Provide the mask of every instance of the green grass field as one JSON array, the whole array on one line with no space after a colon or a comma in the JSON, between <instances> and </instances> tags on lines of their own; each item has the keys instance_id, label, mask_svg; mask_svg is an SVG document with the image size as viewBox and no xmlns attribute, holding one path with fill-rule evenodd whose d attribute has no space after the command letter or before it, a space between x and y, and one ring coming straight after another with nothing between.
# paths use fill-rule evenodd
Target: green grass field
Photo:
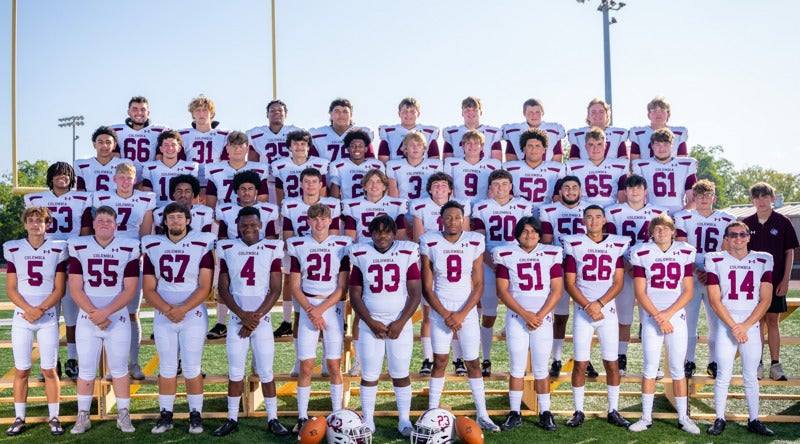
<instances>
[{"instance_id":1,"label":"green grass field","mask_svg":"<svg viewBox=\"0 0 800 444\"><path fill-rule=\"evenodd\" d=\"M588 419L582 428L570 429L563 425L567 417L556 417L560 429L555 433L547 433L535 426L536 417L525 417L525 426L515 431L485 436L488 443L568 442L583 443L594 442L679 443L713 442L709 436L704 434L698 437L688 435L676 429L675 420L656 420L649 431L634 435L626 430L610 426L602 419ZM133 421L138 431L128 436L116 430L113 421L94 421L92 431L78 437L67 435L53 439L59 442L101 443L110 437L121 442L216 442L226 439L233 442L257 440L263 442L295 442L295 437L278 438L265 433L265 418L240 418L240 431L227 438L215 438L209 433L223 422L219 419L205 420L206 433L199 436L188 435L186 420L176 420L176 429L157 437L149 433L154 420ZM227 370L224 345L208 345L204 354L203 369L208 374L224 374ZM393 417L380 417L375 420L378 428L374 443L399 443L404 441L396 431L397 419ZM761 413L800 415L800 403L791 401L761 399ZM204 411L224 412L226 408L225 384L208 384L205 393L220 393L214 396L206 396ZM743 425L730 422L723 436L726 442L766 442L770 440L747 433ZM274 372L288 372L295 359L290 343L277 343ZM784 369L791 377L800 374L800 346L784 346L782 353ZM777 433L774 442L791 442L800 439L800 425L788 423L771 423L770 427ZM8 442L39 443L51 438L45 424L35 424L24 434ZM158 412L157 398L141 398L132 400L132 413ZM454 409L473 409L471 396L443 396L442 403ZM620 406L623 414L638 415L641 410L640 398L636 396L621 397ZM496 343L494 351L494 370L508 371L507 354L503 343ZM800 315L795 313L781 325L783 335L800 336ZM641 347L632 343L629 354L629 371L641 373ZM487 395L487 405L490 410L504 410L508 408L507 395ZM553 396L552 407L554 411L572 411L572 396ZM713 399L691 399L692 412L713 413ZM11 349L0 349L0 374L5 375L13 366ZM310 410L328 411L331 405L327 395L312 396ZM800 395L800 387L762 386L761 393L786 393ZM605 396L595 397L587 396L586 407L588 411L605 409ZM747 410L743 399L729 399L728 412L743 413ZM296 410L295 397L279 397L279 411ZM28 405L28 416L46 415L46 406L42 401ZM395 410L393 396L379 397L377 410ZM12 402L0 403L0 418L10 418L14 415ZM77 410L75 401L63 401L61 415L75 415ZM673 412L672 408L665 399L656 397L655 412ZM427 396L416 396L412 402L412 410L427 409ZM142 346L141 361L143 366L154 354L154 346ZM699 345L697 359L698 369L707 363L705 345ZM412 372L418 370L421 360L420 344L416 344ZM503 381L488 381L485 388L503 390L508 387ZM187 412L185 397L176 400L175 412ZM0 272L0 301L5 301L5 275ZM469 390L467 383L448 383L446 389ZM143 337L148 337L152 329L151 319L143 321ZM639 384L625 383L621 391L639 392ZM0 339L10 339L10 327L1 327ZM587 390L605 390L604 384L588 383ZM292 427L296 418L284 416L280 418L287 427ZM327 383L314 383L311 390L327 391ZM156 386L143 386L139 393L157 393ZM599 364L599 348L594 347L592 361ZM0 392L0 398L11 399L11 389ZM360 404L357 397L352 397L350 407L358 409ZM74 387L64 387L63 395L74 395ZM31 396L43 396L43 389L31 389ZM571 343L565 344L565 356L572 356ZM414 382L414 389L426 387L426 382ZM390 383L381 383L380 390L391 390ZM703 431L710 424L706 421L697 421ZM564 383L557 390L569 391L569 384ZM10 317L8 312L0 312L0 319ZM704 386L703 392L712 392L712 386ZM32 374L38 374L38 366L35 362ZM66 360L66 350L61 351L61 360ZM279 314L273 314L273 322L279 321ZM732 392L741 391L741 387L732 387ZM502 314L496 327L502 327ZM496 422L502 422L503 417L494 417ZM791 296L800 296L800 292L795 292ZM741 373L738 366L733 373ZM73 425L65 424L68 430Z\"/></svg>"}]
</instances>

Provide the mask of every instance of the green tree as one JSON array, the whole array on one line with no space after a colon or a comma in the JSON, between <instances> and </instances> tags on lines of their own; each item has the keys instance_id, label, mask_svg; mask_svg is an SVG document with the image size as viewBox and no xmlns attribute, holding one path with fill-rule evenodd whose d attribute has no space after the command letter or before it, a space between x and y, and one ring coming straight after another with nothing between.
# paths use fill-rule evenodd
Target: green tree
<instances>
[{"instance_id":1,"label":"green tree","mask_svg":"<svg viewBox=\"0 0 800 444\"><path fill-rule=\"evenodd\" d=\"M694 145L690 151L690 156L694 158L698 161L698 179L707 179L716 184L717 202L717 207L721 208L725 208L733 204L730 186L734 181L736 173L733 163L723 157L724 149L720 146L707 147L700 145Z\"/></svg>"},{"instance_id":2,"label":"green tree","mask_svg":"<svg viewBox=\"0 0 800 444\"><path fill-rule=\"evenodd\" d=\"M20 161L18 164L18 178L19 186L26 187L46 187L46 176L49 163L45 160L38 160L34 162L26 161Z\"/></svg>"},{"instance_id":3,"label":"green tree","mask_svg":"<svg viewBox=\"0 0 800 444\"><path fill-rule=\"evenodd\" d=\"M731 204L741 204L748 203L750 199L749 194L749 187L757 182L766 182L773 186L776 190L776 194L782 194L784 202L795 202L800 201L800 175L796 174L783 173L772 169L766 169L760 166L750 166L736 173L729 189L732 200Z\"/></svg>"},{"instance_id":4,"label":"green tree","mask_svg":"<svg viewBox=\"0 0 800 444\"><path fill-rule=\"evenodd\" d=\"M11 175L7 173L0 176L0 243L4 243L8 240L21 238L24 234L24 229L20 218L24 208L23 196L13 192ZM34 162L22 161L18 162L18 169L19 175L18 180L19 186L28 187L46 187L46 174L49 163L43 159Z\"/></svg>"}]
</instances>

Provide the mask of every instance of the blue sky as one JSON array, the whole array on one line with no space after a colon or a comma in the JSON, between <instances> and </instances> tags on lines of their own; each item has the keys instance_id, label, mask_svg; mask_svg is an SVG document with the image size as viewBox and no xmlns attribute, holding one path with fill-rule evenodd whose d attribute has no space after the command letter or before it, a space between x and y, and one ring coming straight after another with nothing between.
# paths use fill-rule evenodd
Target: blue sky
<instances>
[{"instance_id":1,"label":"blue sky","mask_svg":"<svg viewBox=\"0 0 800 444\"><path fill-rule=\"evenodd\" d=\"M583 126L587 101L604 95L601 13L595 10L600 0L589 0L583 5L571 0L427 1L277 1L278 96L289 105L288 122L308 128L327 124L327 108L333 97L347 97L355 104L354 121L376 129L379 124L397 123L396 105L403 96L416 96L422 103L421 123L443 126L460 123L460 101L469 94L482 97L485 123L498 124L522 121L521 102L533 96L545 103L545 120L561 122L567 128ZM202 93L217 102L217 117L225 128L245 130L265 122L264 107L272 97L272 81L269 0L194 0L118 2L95 0L50 1L20 0L18 6L17 142L20 159L71 160L70 130L57 127L59 117L84 114L86 125L78 128L78 158L93 155L89 137L96 126L123 122L129 97L140 94L150 98L152 121L183 129L191 122L186 107L191 98ZM796 57L800 33L795 21L800 14L800 3L792 1L674 1L629 0L625 8L613 14L619 22L611 27L614 125L628 127L647 123L645 105L654 95L664 95L672 104L671 124L689 127L689 144L720 145L738 168L754 164L794 173L800 170L800 139L782 134L796 125L794 108L799 102L800 57ZM8 171L11 158L10 113L11 0L0 0L0 58L4 59L0 76L0 138L2 171Z\"/></svg>"}]
</instances>

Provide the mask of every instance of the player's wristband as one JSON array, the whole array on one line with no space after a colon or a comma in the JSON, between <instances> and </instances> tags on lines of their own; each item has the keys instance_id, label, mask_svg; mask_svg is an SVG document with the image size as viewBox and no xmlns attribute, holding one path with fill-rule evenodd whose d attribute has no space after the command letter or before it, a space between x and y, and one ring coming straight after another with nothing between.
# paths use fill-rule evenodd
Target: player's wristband
<instances>
[{"instance_id":1,"label":"player's wristband","mask_svg":"<svg viewBox=\"0 0 800 444\"><path fill-rule=\"evenodd\" d=\"M595 301L598 302L601 306L601 308L604 308L605 304L599 299Z\"/></svg>"}]
</instances>

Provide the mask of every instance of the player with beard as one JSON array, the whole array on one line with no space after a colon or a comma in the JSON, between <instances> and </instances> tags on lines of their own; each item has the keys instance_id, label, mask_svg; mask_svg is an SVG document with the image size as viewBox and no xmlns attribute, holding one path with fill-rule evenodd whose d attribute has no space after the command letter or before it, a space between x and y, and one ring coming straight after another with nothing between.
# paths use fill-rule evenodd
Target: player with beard
<instances>
[{"instance_id":1,"label":"player with beard","mask_svg":"<svg viewBox=\"0 0 800 444\"><path fill-rule=\"evenodd\" d=\"M112 125L110 128L116 133L117 144L114 151L119 154L122 159L126 159L136 167L136 177L141 180L143 176L142 168L145 162L153 161L158 158L157 139L160 134L170 128L162 125L155 125L149 120L150 112L148 99L142 96L134 96L129 101L127 112L128 116L123 124Z\"/></svg>"}]
</instances>

